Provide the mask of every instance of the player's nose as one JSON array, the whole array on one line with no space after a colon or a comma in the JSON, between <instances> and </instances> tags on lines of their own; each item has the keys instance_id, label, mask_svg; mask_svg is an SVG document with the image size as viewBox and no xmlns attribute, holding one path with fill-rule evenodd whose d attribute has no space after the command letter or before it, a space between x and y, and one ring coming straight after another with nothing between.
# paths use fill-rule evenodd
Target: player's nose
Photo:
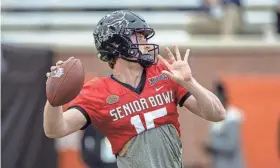
<instances>
[{"instance_id":1,"label":"player's nose","mask_svg":"<svg viewBox=\"0 0 280 168\"><path fill-rule=\"evenodd\" d=\"M147 52L148 53L151 49L152 51L152 45L144 45L145 52Z\"/></svg>"}]
</instances>

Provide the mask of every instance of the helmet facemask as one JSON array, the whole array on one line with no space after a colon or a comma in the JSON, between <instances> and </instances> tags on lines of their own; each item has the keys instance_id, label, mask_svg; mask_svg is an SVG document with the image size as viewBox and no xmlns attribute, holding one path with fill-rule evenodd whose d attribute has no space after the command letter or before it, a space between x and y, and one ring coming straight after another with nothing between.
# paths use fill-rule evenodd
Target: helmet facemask
<instances>
[{"instance_id":1,"label":"helmet facemask","mask_svg":"<svg viewBox=\"0 0 280 168\"><path fill-rule=\"evenodd\" d=\"M110 49L113 53L114 57L119 57L127 61L132 62L138 63L142 66L145 67L149 67L154 64L158 62L157 61L156 55L159 54L159 46L156 44L143 44L139 43L139 38L136 33L140 33L143 34L146 40L147 41L154 36L154 32L153 29L149 28L143 28L139 29L133 28L125 28L119 34L112 38L111 43L109 42L111 44L106 44ZM143 52L139 49L143 46L149 46L149 50L145 53L141 53ZM134 43L131 39L131 38L134 34L136 39Z\"/></svg>"}]
</instances>

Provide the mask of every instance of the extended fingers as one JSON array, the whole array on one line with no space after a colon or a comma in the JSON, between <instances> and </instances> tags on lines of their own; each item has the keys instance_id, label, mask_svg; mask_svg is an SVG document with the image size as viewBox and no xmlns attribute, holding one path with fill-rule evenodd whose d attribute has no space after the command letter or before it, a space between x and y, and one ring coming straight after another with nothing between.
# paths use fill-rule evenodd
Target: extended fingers
<instances>
[{"instance_id":1,"label":"extended fingers","mask_svg":"<svg viewBox=\"0 0 280 168\"><path fill-rule=\"evenodd\" d=\"M179 49L177 45L175 45L174 48L176 55L176 57L177 61L182 60L181 57Z\"/></svg>"},{"instance_id":2,"label":"extended fingers","mask_svg":"<svg viewBox=\"0 0 280 168\"><path fill-rule=\"evenodd\" d=\"M187 49L184 57L184 61L188 61L190 50L191 49Z\"/></svg>"},{"instance_id":3,"label":"extended fingers","mask_svg":"<svg viewBox=\"0 0 280 168\"><path fill-rule=\"evenodd\" d=\"M170 67L170 63L169 65L168 61L165 60L162 56L158 55L157 54L157 58L162 62L163 62L163 63L169 70Z\"/></svg>"},{"instance_id":4,"label":"extended fingers","mask_svg":"<svg viewBox=\"0 0 280 168\"><path fill-rule=\"evenodd\" d=\"M167 51L168 56L171 61L172 62L176 61L174 56L171 51L168 47L165 47L166 53Z\"/></svg>"}]
</instances>

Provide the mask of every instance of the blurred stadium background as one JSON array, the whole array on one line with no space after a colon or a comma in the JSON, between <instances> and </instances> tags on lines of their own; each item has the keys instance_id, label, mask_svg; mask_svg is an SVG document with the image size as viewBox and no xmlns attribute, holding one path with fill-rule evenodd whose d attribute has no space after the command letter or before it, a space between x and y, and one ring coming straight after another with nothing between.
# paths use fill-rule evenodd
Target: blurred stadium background
<instances>
[{"instance_id":1,"label":"blurred stadium background","mask_svg":"<svg viewBox=\"0 0 280 168\"><path fill-rule=\"evenodd\" d=\"M53 0L1 0L1 44L2 48L1 57L1 115L2 168L85 168L84 157L81 151L82 147L81 138L84 132L79 132L57 140L46 139L42 128L43 108L46 100L45 93L45 74L53 63L59 60L65 60L71 56L81 59L85 68L87 80L98 75L104 76L110 74L110 70L108 66L97 59L92 34L93 29L98 20L110 11L118 9L130 9L140 14L156 31L155 37L152 41L163 47L178 44L183 53L186 48L191 48L191 56L190 60L195 78L203 85L212 90L215 86L215 81L221 81L225 84L229 97L229 102L242 110L245 118L242 128L241 139L245 162L248 168L280 168L280 144L279 140L280 106L280 43L279 39L280 29L279 17L280 9L280 0L241 0L241 6L233 4L238 1L225 0L227 6L221 1L213 0ZM180 116L184 154L183 159L185 168L197 167L210 168L212 160L204 151L201 145L209 140L208 131L209 123L189 113L184 109L180 109ZM106 142L101 139L99 144L95 145L100 149L99 155L88 155L91 161L105 156L102 146ZM88 140L84 146L91 146L93 141ZM107 157L107 162L113 162L115 158Z\"/></svg>"}]
</instances>

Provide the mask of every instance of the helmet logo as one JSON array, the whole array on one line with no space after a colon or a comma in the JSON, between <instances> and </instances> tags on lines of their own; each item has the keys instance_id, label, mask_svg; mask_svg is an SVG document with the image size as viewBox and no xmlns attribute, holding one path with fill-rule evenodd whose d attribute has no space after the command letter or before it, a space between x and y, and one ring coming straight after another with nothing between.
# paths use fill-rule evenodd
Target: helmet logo
<instances>
[{"instance_id":1,"label":"helmet logo","mask_svg":"<svg viewBox=\"0 0 280 168\"><path fill-rule=\"evenodd\" d=\"M134 54L135 53L134 50L130 50L130 54Z\"/></svg>"},{"instance_id":2,"label":"helmet logo","mask_svg":"<svg viewBox=\"0 0 280 168\"><path fill-rule=\"evenodd\" d=\"M126 28L124 34L126 35L130 35L129 29L128 31Z\"/></svg>"}]
</instances>

